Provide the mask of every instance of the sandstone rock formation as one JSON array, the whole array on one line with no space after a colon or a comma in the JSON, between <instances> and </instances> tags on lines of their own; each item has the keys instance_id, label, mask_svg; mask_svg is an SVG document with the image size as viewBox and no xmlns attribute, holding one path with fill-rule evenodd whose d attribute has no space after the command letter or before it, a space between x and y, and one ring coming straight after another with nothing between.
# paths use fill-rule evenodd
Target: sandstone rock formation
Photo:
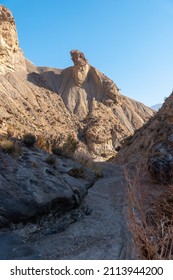
<instances>
[{"instance_id":1,"label":"sandstone rock formation","mask_svg":"<svg viewBox=\"0 0 173 280\"><path fill-rule=\"evenodd\" d=\"M63 140L70 134L80 142L79 149L84 149L93 157L97 157L101 158L103 154L105 159L115 154L123 139L134 132L138 128L144 124L153 114L152 110L142 104L121 95L118 88L113 81L89 64L83 53L76 50L71 51L71 57L75 65L63 70L44 67L37 67L25 59L19 45L14 20L10 11L1 5L0 8L0 40L1 44L0 53L0 124L0 133L7 133L16 137L20 137L24 133L28 131L35 134L40 137L51 139L59 137Z\"/></svg>"},{"instance_id":2,"label":"sandstone rock formation","mask_svg":"<svg viewBox=\"0 0 173 280\"><path fill-rule=\"evenodd\" d=\"M74 49L71 53L74 66L58 72L54 70L42 68L37 68L40 72L40 76L41 78L47 86L46 87L59 94L63 100L66 107L71 114L76 115L77 119L80 121L78 130L89 150L96 156L106 155L106 157L112 156L120 145L122 140L141 126L154 114L152 110L141 103L121 95L118 88L115 83L95 68L89 65L83 53L82 53Z\"/></svg>"},{"instance_id":3,"label":"sandstone rock formation","mask_svg":"<svg viewBox=\"0 0 173 280\"><path fill-rule=\"evenodd\" d=\"M73 72L73 76L77 86L82 86L83 84L86 80L89 69L88 61L86 59L83 53L78 51L79 50L73 50L70 52L72 59L72 60L74 63Z\"/></svg>"}]
</instances>

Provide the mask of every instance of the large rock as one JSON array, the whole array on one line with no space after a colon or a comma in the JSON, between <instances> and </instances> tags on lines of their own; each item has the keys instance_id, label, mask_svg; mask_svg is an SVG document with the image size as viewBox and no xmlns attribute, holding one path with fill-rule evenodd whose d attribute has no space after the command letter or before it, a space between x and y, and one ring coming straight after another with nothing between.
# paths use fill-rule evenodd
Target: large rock
<instances>
[{"instance_id":1,"label":"large rock","mask_svg":"<svg viewBox=\"0 0 173 280\"><path fill-rule=\"evenodd\" d=\"M95 177L93 173L82 168L82 166L70 159L64 158L58 158L56 163L53 165L46 163L45 160L48 154L40 150L34 148L30 150L24 147L23 147L21 156L17 158L11 156L0 151L0 226L4 226L10 222L17 222L24 221L42 214L50 212L51 211L61 213L79 205L86 196L88 188L94 183Z\"/></svg>"}]
</instances>

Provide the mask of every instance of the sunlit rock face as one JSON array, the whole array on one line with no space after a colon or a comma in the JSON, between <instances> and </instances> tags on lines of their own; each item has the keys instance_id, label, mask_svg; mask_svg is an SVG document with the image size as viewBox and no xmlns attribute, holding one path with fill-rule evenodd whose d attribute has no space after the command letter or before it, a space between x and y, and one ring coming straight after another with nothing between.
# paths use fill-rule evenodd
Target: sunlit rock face
<instances>
[{"instance_id":1,"label":"sunlit rock face","mask_svg":"<svg viewBox=\"0 0 173 280\"><path fill-rule=\"evenodd\" d=\"M60 138L62 144L69 134L79 141L79 151L84 151L93 157L106 159L111 157L117 153L123 139L132 134L148 120L153 115L153 111L142 104L121 95L117 86L114 82L89 63L85 56L85 54L78 50L72 50L70 53L74 65L64 69L51 68L47 67L37 67L26 59L19 45L14 18L8 9L0 5L0 135L6 133L10 133L15 137L20 137L25 133L29 132L33 133L40 139L44 138L45 142L50 144L50 139L56 140Z\"/></svg>"},{"instance_id":2,"label":"sunlit rock face","mask_svg":"<svg viewBox=\"0 0 173 280\"><path fill-rule=\"evenodd\" d=\"M88 72L90 67L87 60L86 61L85 55L81 52L77 50L73 50L70 52L72 60L74 63L73 72L73 76L77 86L81 86L85 81L87 77Z\"/></svg>"},{"instance_id":3,"label":"sunlit rock face","mask_svg":"<svg viewBox=\"0 0 173 280\"><path fill-rule=\"evenodd\" d=\"M9 71L14 71L14 69L18 70L20 68L24 68L26 67L25 63L25 59L22 50L20 49L17 35L15 22L13 17L11 13L8 9L1 5L0 6L0 73L5 73Z\"/></svg>"}]
</instances>

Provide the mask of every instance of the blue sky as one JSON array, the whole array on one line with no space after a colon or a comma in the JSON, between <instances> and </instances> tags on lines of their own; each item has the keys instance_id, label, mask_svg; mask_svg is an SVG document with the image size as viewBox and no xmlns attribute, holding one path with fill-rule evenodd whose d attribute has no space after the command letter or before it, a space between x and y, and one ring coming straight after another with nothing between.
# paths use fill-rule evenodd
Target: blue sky
<instances>
[{"instance_id":1,"label":"blue sky","mask_svg":"<svg viewBox=\"0 0 173 280\"><path fill-rule=\"evenodd\" d=\"M15 18L21 48L23 49L25 56L35 64L39 66L47 66L61 68L65 68L72 65L69 53L71 49L78 49L84 53L90 64L98 69L114 81L118 86L123 94L144 103L149 106L163 102L164 98L170 94L173 88L173 0L48 0L5 0L0 2L11 10Z\"/></svg>"}]
</instances>

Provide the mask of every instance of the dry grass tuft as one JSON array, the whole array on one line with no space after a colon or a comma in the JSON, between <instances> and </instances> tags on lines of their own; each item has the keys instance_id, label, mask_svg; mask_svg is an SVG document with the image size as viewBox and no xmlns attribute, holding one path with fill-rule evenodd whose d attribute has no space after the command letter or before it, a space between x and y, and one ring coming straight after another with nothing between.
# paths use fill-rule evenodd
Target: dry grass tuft
<instances>
[{"instance_id":1,"label":"dry grass tuft","mask_svg":"<svg viewBox=\"0 0 173 280\"><path fill-rule=\"evenodd\" d=\"M10 139L5 138L1 138L0 141L0 146L4 153L6 153L12 155L16 157L20 156L22 152L21 147L18 142L10 140Z\"/></svg>"},{"instance_id":2,"label":"dry grass tuft","mask_svg":"<svg viewBox=\"0 0 173 280\"><path fill-rule=\"evenodd\" d=\"M151 201L148 205L146 202L147 197L145 193L145 187L142 183L141 173L144 177L146 173L137 167L135 177L130 175L128 170L124 167L125 176L128 183L128 192L129 214L129 228L133 236L135 244L139 250L140 258L144 259L153 260L173 259L173 186L170 186L167 190L163 191L160 195L156 197L152 197L152 192L155 192L152 188L150 194L148 194L148 199Z\"/></svg>"},{"instance_id":3,"label":"dry grass tuft","mask_svg":"<svg viewBox=\"0 0 173 280\"><path fill-rule=\"evenodd\" d=\"M89 155L84 151L81 150L79 151L75 154L75 157L74 157L76 161L77 161L85 167L91 170L92 170L92 171L98 179L104 177L102 169L99 165L98 163L94 162L90 155Z\"/></svg>"}]
</instances>

